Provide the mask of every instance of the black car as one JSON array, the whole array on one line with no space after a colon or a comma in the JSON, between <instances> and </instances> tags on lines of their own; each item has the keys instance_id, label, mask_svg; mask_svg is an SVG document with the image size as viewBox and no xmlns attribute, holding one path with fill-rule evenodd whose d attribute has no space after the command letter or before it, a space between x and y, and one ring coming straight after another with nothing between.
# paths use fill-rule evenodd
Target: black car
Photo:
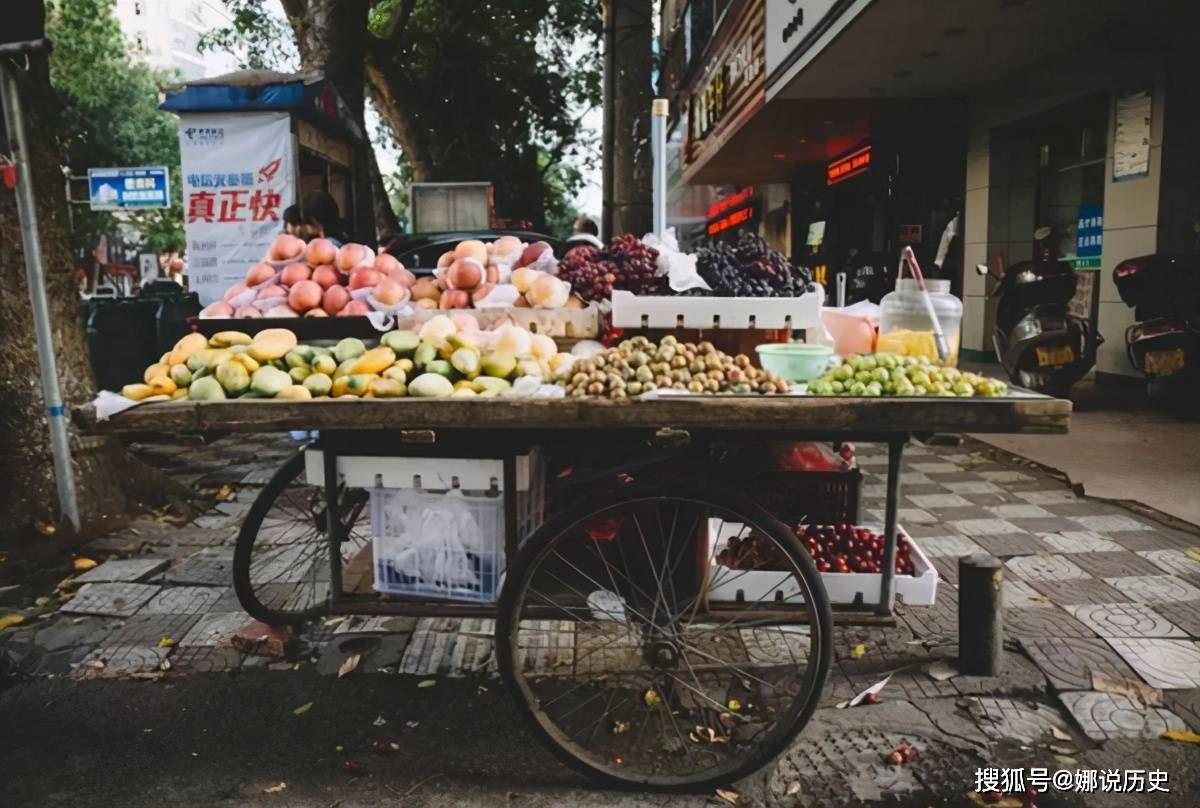
<instances>
[{"instance_id":1,"label":"black car","mask_svg":"<svg viewBox=\"0 0 1200 808\"><path fill-rule=\"evenodd\" d=\"M477 230L473 231L455 231L402 235L392 240L385 250L418 276L433 274L440 256L446 252L453 250L459 242L473 239L491 243L504 235L514 236L526 243L544 241L550 244L556 257L562 257L564 241L535 232L518 230Z\"/></svg>"}]
</instances>

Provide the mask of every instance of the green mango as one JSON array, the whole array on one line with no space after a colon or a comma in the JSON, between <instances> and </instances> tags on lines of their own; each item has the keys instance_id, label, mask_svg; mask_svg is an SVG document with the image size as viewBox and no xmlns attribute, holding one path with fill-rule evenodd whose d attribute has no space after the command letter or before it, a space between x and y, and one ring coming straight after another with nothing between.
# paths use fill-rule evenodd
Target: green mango
<instances>
[{"instance_id":1,"label":"green mango","mask_svg":"<svg viewBox=\"0 0 1200 808\"><path fill-rule=\"evenodd\" d=\"M188 399L203 401L210 400L222 400L226 399L225 391L215 377L205 376L194 380L188 389Z\"/></svg>"},{"instance_id":2,"label":"green mango","mask_svg":"<svg viewBox=\"0 0 1200 808\"><path fill-rule=\"evenodd\" d=\"M229 358L216 366L215 377L226 393L231 396L236 396L246 391L251 382L250 376L244 365Z\"/></svg>"},{"instance_id":3,"label":"green mango","mask_svg":"<svg viewBox=\"0 0 1200 808\"><path fill-rule=\"evenodd\" d=\"M346 360L356 358L366 352L366 347L363 341L357 338L347 337L338 342L334 350L334 355L339 362L345 362Z\"/></svg>"},{"instance_id":4,"label":"green mango","mask_svg":"<svg viewBox=\"0 0 1200 808\"><path fill-rule=\"evenodd\" d=\"M332 379L325 373L314 372L308 376L303 381L303 386L307 388L313 396L328 396L332 387Z\"/></svg>"},{"instance_id":5,"label":"green mango","mask_svg":"<svg viewBox=\"0 0 1200 808\"><path fill-rule=\"evenodd\" d=\"M293 383L291 376L285 372L269 365L264 365L254 372L250 380L250 387L256 393L263 396L272 397Z\"/></svg>"},{"instance_id":6,"label":"green mango","mask_svg":"<svg viewBox=\"0 0 1200 808\"><path fill-rule=\"evenodd\" d=\"M392 349L398 357L411 355L422 342L416 332L408 330L397 330L385 333L381 339L381 344Z\"/></svg>"},{"instance_id":7,"label":"green mango","mask_svg":"<svg viewBox=\"0 0 1200 808\"><path fill-rule=\"evenodd\" d=\"M436 360L437 356L437 350L435 346L427 342L421 342L414 351L412 359L415 364L418 368L427 366L432 361Z\"/></svg>"}]
</instances>

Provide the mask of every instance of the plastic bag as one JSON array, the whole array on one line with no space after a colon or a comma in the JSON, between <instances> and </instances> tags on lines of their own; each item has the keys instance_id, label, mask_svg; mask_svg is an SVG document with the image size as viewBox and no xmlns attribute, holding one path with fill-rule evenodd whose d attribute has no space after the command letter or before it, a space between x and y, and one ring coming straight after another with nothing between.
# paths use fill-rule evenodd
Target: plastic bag
<instances>
[{"instance_id":1,"label":"plastic bag","mask_svg":"<svg viewBox=\"0 0 1200 808\"><path fill-rule=\"evenodd\" d=\"M673 291L680 292L696 289L711 291L711 287L707 283L699 274L696 268L697 260L695 254L685 254L679 250L674 228L668 228L662 238L653 233L645 235L643 242L657 251L658 275L667 277L668 284Z\"/></svg>"},{"instance_id":2,"label":"plastic bag","mask_svg":"<svg viewBox=\"0 0 1200 808\"><path fill-rule=\"evenodd\" d=\"M550 274L556 276L558 275L558 260L554 256L552 250L546 250L528 266L532 269Z\"/></svg>"},{"instance_id":3,"label":"plastic bag","mask_svg":"<svg viewBox=\"0 0 1200 808\"><path fill-rule=\"evenodd\" d=\"M851 470L855 464L854 446L850 444L842 444L842 454L835 453L829 445L815 442L801 442L797 443L773 444L771 448L772 459L776 468L791 471L846 472Z\"/></svg>"},{"instance_id":4,"label":"plastic bag","mask_svg":"<svg viewBox=\"0 0 1200 808\"><path fill-rule=\"evenodd\" d=\"M444 495L435 497L413 490L393 493L388 509L397 529L395 538L386 542L390 562L406 575L428 584L446 587L478 587L480 582L477 566L471 556L478 553L484 541L483 529L477 524L460 491L451 491Z\"/></svg>"}]
</instances>

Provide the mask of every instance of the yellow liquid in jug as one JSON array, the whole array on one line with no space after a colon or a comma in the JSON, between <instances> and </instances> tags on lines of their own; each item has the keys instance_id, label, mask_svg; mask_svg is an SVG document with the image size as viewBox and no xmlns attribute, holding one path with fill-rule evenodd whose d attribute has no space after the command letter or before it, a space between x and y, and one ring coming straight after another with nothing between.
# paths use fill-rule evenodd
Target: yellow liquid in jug
<instances>
[{"instance_id":1,"label":"yellow liquid in jug","mask_svg":"<svg viewBox=\"0 0 1200 808\"><path fill-rule=\"evenodd\" d=\"M935 338L932 330L915 330L901 329L878 335L875 351L893 353L900 355L924 357L935 363L939 362ZM953 367L957 365L959 346L959 336L956 332L946 335L949 352L945 365Z\"/></svg>"}]
</instances>

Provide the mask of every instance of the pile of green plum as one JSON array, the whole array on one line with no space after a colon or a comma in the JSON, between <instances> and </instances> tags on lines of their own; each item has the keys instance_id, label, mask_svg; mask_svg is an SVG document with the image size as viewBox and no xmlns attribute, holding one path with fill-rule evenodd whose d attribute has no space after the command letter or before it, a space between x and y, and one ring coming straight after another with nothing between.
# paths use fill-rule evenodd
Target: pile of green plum
<instances>
[{"instance_id":1,"label":"pile of green plum","mask_svg":"<svg viewBox=\"0 0 1200 808\"><path fill-rule=\"evenodd\" d=\"M864 397L897 396L993 397L1004 395L1008 388L1004 382L953 368L934 364L922 357L904 356L888 353L850 355L841 366L834 367L818 378L808 383L808 391L811 395Z\"/></svg>"}]
</instances>

